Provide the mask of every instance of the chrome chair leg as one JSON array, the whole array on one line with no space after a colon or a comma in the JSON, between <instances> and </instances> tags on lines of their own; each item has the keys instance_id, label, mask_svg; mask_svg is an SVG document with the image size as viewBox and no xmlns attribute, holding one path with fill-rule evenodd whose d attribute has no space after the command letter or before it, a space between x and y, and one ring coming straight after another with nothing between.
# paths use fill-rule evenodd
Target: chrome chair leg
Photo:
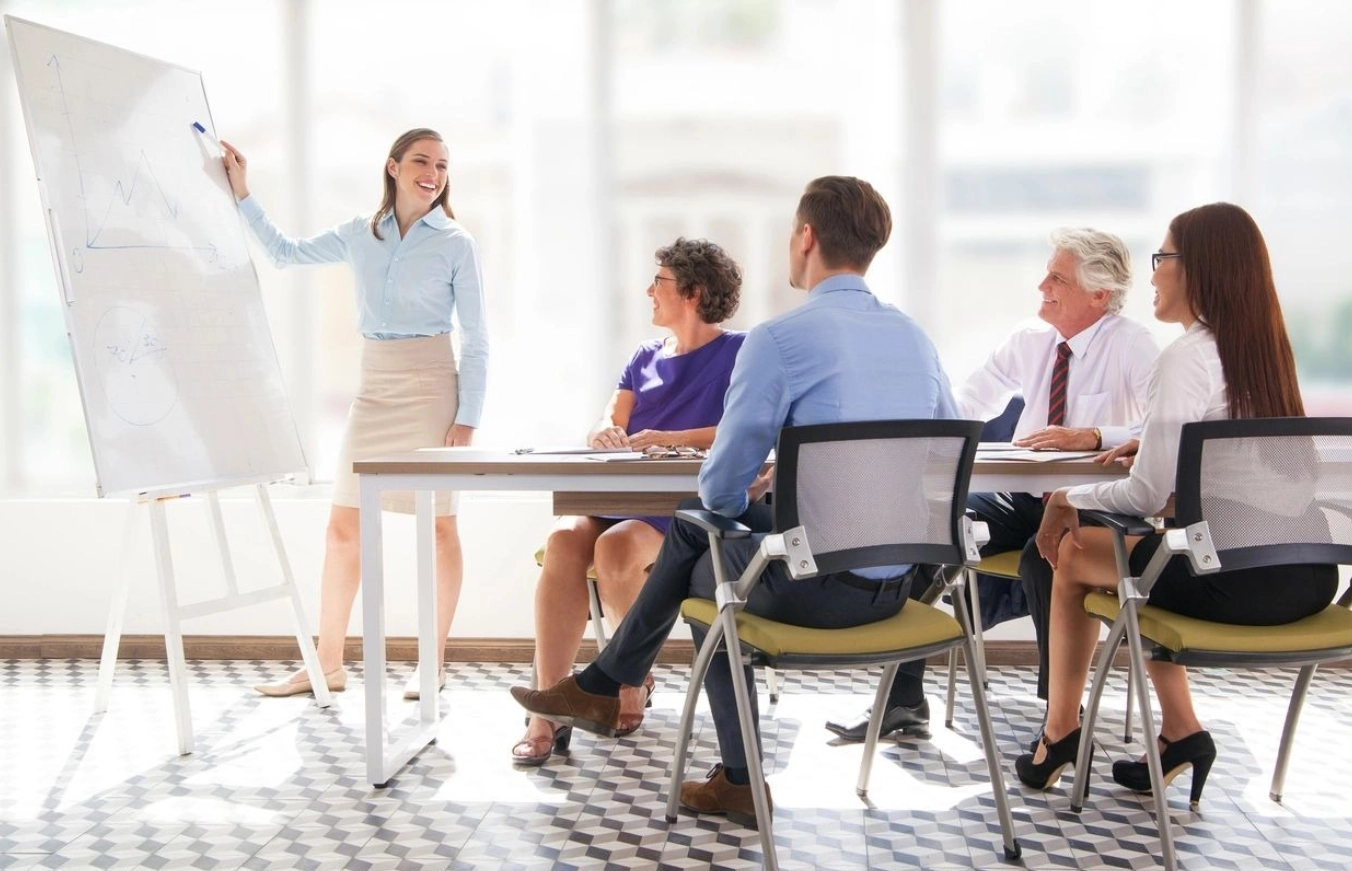
<instances>
[{"instance_id":1,"label":"chrome chair leg","mask_svg":"<svg viewBox=\"0 0 1352 871\"><path fill-rule=\"evenodd\" d=\"M873 760L877 748L882 717L885 712L886 704L890 689L900 663L889 663L884 668L876 691L866 737L865 745L856 787L856 794L862 798L866 798Z\"/></svg>"},{"instance_id":2,"label":"chrome chair leg","mask_svg":"<svg viewBox=\"0 0 1352 871\"><path fill-rule=\"evenodd\" d=\"M721 610L720 621L723 625L723 638L729 659L729 664L738 710L738 715L756 817L763 853L763 867L768 871L777 871L778 867L772 824L772 818L762 764L760 743L755 721L752 715L748 685L744 670L741 666L741 653L736 631L736 612L730 608Z\"/></svg>"},{"instance_id":3,"label":"chrome chair leg","mask_svg":"<svg viewBox=\"0 0 1352 871\"><path fill-rule=\"evenodd\" d=\"M984 676L976 667L976 654L973 648L972 620L963 612L957 617L965 635L964 645L968 676L981 735L983 749L992 786L992 794L1002 830L1004 857L1007 861L1018 861L1021 857L1021 846L1017 840L1003 777L1002 762L997 753L994 731L991 722L988 702L982 680Z\"/></svg>"},{"instance_id":4,"label":"chrome chair leg","mask_svg":"<svg viewBox=\"0 0 1352 871\"><path fill-rule=\"evenodd\" d=\"M706 639L695 657L679 724L675 749L673 755L666 811L666 821L676 823L679 806L680 788L684 780L686 761L695 713L699 697L709 666L723 636L723 629L720 621L715 621L706 635Z\"/></svg>"},{"instance_id":5,"label":"chrome chair leg","mask_svg":"<svg viewBox=\"0 0 1352 871\"><path fill-rule=\"evenodd\" d=\"M1295 732L1307 693L1313 677L1317 669L1317 665L1311 665L1301 668L1295 683L1278 749L1278 753L1269 795L1274 802L1281 803L1285 779Z\"/></svg>"}]
</instances>

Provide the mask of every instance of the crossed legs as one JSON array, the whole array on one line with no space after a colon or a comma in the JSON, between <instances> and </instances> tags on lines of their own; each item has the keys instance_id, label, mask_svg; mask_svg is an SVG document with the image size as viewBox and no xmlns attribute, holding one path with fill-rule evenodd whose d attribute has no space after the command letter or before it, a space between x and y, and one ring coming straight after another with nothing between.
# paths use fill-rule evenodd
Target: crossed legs
<instances>
[{"instance_id":1,"label":"crossed legs","mask_svg":"<svg viewBox=\"0 0 1352 871\"><path fill-rule=\"evenodd\" d=\"M589 613L586 571L595 565L598 590L608 622L618 626L634 603L662 543L662 535L648 523L633 519L614 522L597 517L561 517L548 538L535 600L537 686L549 687L571 674ZM541 717L532 715L524 741L539 743L553 735L553 724ZM621 693L621 713L640 713L645 700L639 687L626 687Z\"/></svg>"},{"instance_id":2,"label":"crossed legs","mask_svg":"<svg viewBox=\"0 0 1352 871\"><path fill-rule=\"evenodd\" d=\"M1052 585L1049 642L1048 714L1045 729L1047 741L1054 744L1079 726L1079 707L1087 681L1089 669L1099 635L1099 621L1084 610L1084 598L1093 589L1116 590L1118 579L1111 532L1101 528L1080 528L1080 547L1068 536L1062 539ZM1193 707L1185 668L1167 663L1147 662L1147 668L1161 708L1161 734L1168 739L1182 738L1202 729ZM1034 762L1041 762L1046 748L1040 744L1034 756ZM1141 539L1128 536L1128 551Z\"/></svg>"}]
</instances>

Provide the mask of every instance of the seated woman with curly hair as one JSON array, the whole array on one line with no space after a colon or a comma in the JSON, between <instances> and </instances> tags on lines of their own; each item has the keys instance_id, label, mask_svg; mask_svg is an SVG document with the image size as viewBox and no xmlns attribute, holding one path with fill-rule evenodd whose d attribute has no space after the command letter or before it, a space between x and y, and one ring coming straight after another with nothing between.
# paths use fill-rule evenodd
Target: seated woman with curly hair
<instances>
[{"instance_id":1,"label":"seated woman with curly hair","mask_svg":"<svg viewBox=\"0 0 1352 871\"><path fill-rule=\"evenodd\" d=\"M719 326L737 311L742 271L720 246L707 241L680 238L655 252L658 270L646 292L652 302L652 324L670 331L669 337L643 342L624 369L602 417L588 435L588 445L598 448L685 446L707 449L712 443L736 356L746 335ZM589 614L587 570L594 565L598 589L607 618L617 624L630 609L661 546L670 517L597 517L561 516L548 539L535 599L537 686L550 686L570 675ZM525 736L512 747L512 760L519 765L540 765L569 746L572 729L532 715ZM621 693L621 735L637 730L654 683L650 674L643 687L626 687Z\"/></svg>"}]
</instances>

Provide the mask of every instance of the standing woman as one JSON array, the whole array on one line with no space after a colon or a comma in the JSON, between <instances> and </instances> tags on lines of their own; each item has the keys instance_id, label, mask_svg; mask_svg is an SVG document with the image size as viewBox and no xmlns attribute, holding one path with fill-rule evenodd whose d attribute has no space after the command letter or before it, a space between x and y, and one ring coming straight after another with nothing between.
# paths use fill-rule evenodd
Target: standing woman
<instances>
[{"instance_id":1,"label":"standing woman","mask_svg":"<svg viewBox=\"0 0 1352 871\"><path fill-rule=\"evenodd\" d=\"M289 239L274 226L248 190L246 158L238 149L222 141L225 168L241 212L276 266L347 263L355 273L359 323L363 341L361 385L350 409L337 470L322 573L318 657L330 690L344 690L343 648L360 578L358 487L352 461L376 455L428 447L469 445L480 420L485 393L488 346L478 245L454 218L448 196L448 151L439 133L422 127L400 135L392 146L382 174L384 194L379 208L371 218L358 217L310 239ZM438 587L438 638L447 638L462 584L463 560L456 519L457 493L436 494L436 571ZM283 682L255 687L263 695L286 696L311 692L311 683L303 670ZM412 514L412 493L393 493L383 496L383 509ZM450 339L453 312L461 334L459 372ZM417 675L403 695L417 699ZM444 685L444 668L439 669L438 686Z\"/></svg>"},{"instance_id":2,"label":"standing woman","mask_svg":"<svg viewBox=\"0 0 1352 871\"><path fill-rule=\"evenodd\" d=\"M1173 490L1182 425L1201 420L1305 416L1294 363L1263 237L1247 211L1227 203L1214 203L1182 213L1171 222L1161 249L1153 255L1156 318L1184 326L1186 332L1161 353L1151 380L1139 448L1131 442L1102 456L1105 462L1136 453L1128 479L1060 489L1050 496L1038 535L1038 549L1054 568L1050 630L1048 718L1037 750L1016 760L1017 775L1026 786L1046 790L1076 757L1080 736L1078 712L1100 623L1083 609L1085 596L1095 589L1115 590L1118 582L1111 531L1078 527L1078 508L1154 517L1163 510ZM1324 609L1337 591L1337 566L1325 565L1261 567L1194 576L1185 557L1173 557L1151 590L1149 603L1183 615L1240 625L1275 625L1296 621ZM1192 767L1192 803L1197 803L1217 750L1194 710L1185 666L1148 660L1147 669L1162 711L1159 741L1165 784L1186 767ZM1118 760L1112 769L1116 782L1145 793L1152 789L1144 761ZM1127 537L1131 572L1140 575L1159 546L1160 536Z\"/></svg>"}]
</instances>

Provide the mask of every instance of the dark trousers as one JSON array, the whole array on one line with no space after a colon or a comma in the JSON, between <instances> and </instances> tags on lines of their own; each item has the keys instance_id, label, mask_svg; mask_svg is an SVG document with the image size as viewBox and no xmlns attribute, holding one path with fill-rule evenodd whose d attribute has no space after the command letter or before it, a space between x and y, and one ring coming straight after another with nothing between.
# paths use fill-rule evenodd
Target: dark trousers
<instances>
[{"instance_id":1,"label":"dark trousers","mask_svg":"<svg viewBox=\"0 0 1352 871\"><path fill-rule=\"evenodd\" d=\"M1037 694L1044 701L1047 697L1048 650L1048 627L1050 619L1052 569L1037 550L1035 537L1043 516L1043 504L1040 497L1024 493L978 493L969 495L968 507L979 520L987 522L991 540L980 550L983 556L1014 550L1022 550L1019 566L1019 575L1029 612L1034 624L1039 659ZM889 707L900 705L915 705L923 694L923 661L917 674L914 669L899 672L889 695ZM989 576L978 576L999 584L1009 583L1006 579Z\"/></svg>"},{"instance_id":2,"label":"dark trousers","mask_svg":"<svg viewBox=\"0 0 1352 871\"><path fill-rule=\"evenodd\" d=\"M635 603L595 663L608 677L628 685L641 685L678 617L681 603L686 597L714 598L715 581L707 533L695 525L678 519L669 528L660 552ZM749 595L746 611L781 622L817 628L844 628L883 620L901 611L905 585L881 596L875 591L844 584L836 574L793 582L781 562L773 562ZM746 767L728 656L720 652L711 663L705 684L725 766ZM749 563L764 533L773 528L770 507L755 503L738 520L761 535L724 543L730 577L735 579ZM757 697L752 669L746 667L752 712L758 726ZM681 507L701 508L698 500L687 500ZM694 632L697 646L703 644L704 632Z\"/></svg>"}]
</instances>

